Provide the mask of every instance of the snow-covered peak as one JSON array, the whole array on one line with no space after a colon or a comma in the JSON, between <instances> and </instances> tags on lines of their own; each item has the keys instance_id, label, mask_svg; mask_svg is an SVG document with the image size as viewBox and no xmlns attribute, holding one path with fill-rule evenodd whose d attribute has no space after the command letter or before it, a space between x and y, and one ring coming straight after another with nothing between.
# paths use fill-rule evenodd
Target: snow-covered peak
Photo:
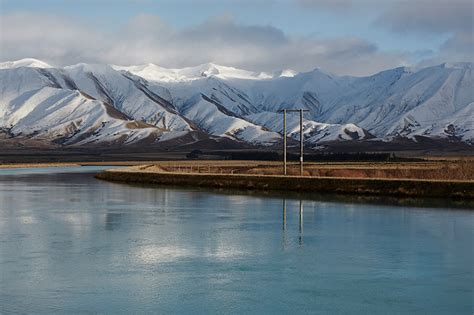
<instances>
[{"instance_id":1,"label":"snow-covered peak","mask_svg":"<svg viewBox=\"0 0 474 315\"><path fill-rule=\"evenodd\" d=\"M324 70L318 66L308 73L319 75L330 77L337 77L334 74Z\"/></svg>"},{"instance_id":2,"label":"snow-covered peak","mask_svg":"<svg viewBox=\"0 0 474 315\"><path fill-rule=\"evenodd\" d=\"M273 76L264 72L253 72L232 67L218 65L213 63L208 63L192 67L188 67L179 69L173 68L166 68L150 63L149 64L132 66L111 66L117 70L126 71L151 81L164 82L178 82L191 81L213 76L223 79L233 79L256 80L271 79Z\"/></svg>"},{"instance_id":3,"label":"snow-covered peak","mask_svg":"<svg viewBox=\"0 0 474 315\"><path fill-rule=\"evenodd\" d=\"M152 63L147 64L131 66L124 66L112 65L112 68L119 71L125 71L141 77L147 80L153 81L164 82L175 82L182 81L186 78L180 78L175 69L169 69L161 67Z\"/></svg>"},{"instance_id":4,"label":"snow-covered peak","mask_svg":"<svg viewBox=\"0 0 474 315\"><path fill-rule=\"evenodd\" d=\"M113 67L112 66L105 64L93 64L83 63L79 63L74 65L64 67L64 69L68 70L70 72L87 72L100 73L115 72Z\"/></svg>"},{"instance_id":5,"label":"snow-covered peak","mask_svg":"<svg viewBox=\"0 0 474 315\"><path fill-rule=\"evenodd\" d=\"M243 79L250 80L269 79L273 77L268 74L261 72L253 72L245 70L227 66L223 66L211 63L207 63L199 66L182 69L181 72L187 76L196 78L201 77L216 76L223 79Z\"/></svg>"},{"instance_id":6,"label":"snow-covered peak","mask_svg":"<svg viewBox=\"0 0 474 315\"><path fill-rule=\"evenodd\" d=\"M0 65L0 69L7 69L23 67L45 68L52 68L52 66L40 60L39 60L32 58L19 59L21 60L1 62Z\"/></svg>"},{"instance_id":7,"label":"snow-covered peak","mask_svg":"<svg viewBox=\"0 0 474 315\"><path fill-rule=\"evenodd\" d=\"M291 69L287 69L282 71L281 71L279 75L279 77L293 77L297 75L298 73L298 72Z\"/></svg>"}]
</instances>

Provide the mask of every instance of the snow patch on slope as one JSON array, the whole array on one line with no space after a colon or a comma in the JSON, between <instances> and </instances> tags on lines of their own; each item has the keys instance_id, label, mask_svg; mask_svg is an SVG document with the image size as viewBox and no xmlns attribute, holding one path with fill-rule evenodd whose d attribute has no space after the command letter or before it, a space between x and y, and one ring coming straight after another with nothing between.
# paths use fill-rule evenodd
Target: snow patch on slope
<instances>
[{"instance_id":1,"label":"snow patch on slope","mask_svg":"<svg viewBox=\"0 0 474 315\"><path fill-rule=\"evenodd\" d=\"M280 136L278 133L264 130L262 127L240 118L223 113L216 105L199 96L194 100L185 106L188 108L184 111L185 116L196 123L206 132L212 135L232 138L250 143L263 144L270 144L279 140Z\"/></svg>"},{"instance_id":2,"label":"snow patch on slope","mask_svg":"<svg viewBox=\"0 0 474 315\"><path fill-rule=\"evenodd\" d=\"M361 128L353 124L329 124L321 123L306 119L303 119L303 133L305 140L305 142L313 144L331 141L342 140L359 140L371 138L371 135L367 133ZM277 132L283 135L283 117L281 113L263 112L246 116L246 118L258 125L262 125L269 129ZM287 132L288 136L299 140L300 129L299 120L299 114L295 113L287 113Z\"/></svg>"},{"instance_id":3,"label":"snow patch on slope","mask_svg":"<svg viewBox=\"0 0 474 315\"><path fill-rule=\"evenodd\" d=\"M157 128L149 127L140 127L134 122L112 118L109 114L106 105L96 100L89 99L77 91L46 87L23 94L9 103L9 114L4 120L5 127L9 128L9 134L28 136L32 138L41 138L66 144L89 144L99 142L106 142L131 143L152 136L157 138L160 132Z\"/></svg>"}]
</instances>

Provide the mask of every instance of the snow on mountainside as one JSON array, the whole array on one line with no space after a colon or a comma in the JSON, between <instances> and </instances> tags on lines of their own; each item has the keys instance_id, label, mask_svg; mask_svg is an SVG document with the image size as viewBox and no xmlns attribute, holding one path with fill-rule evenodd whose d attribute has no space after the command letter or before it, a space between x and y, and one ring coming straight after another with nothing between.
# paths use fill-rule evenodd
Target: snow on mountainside
<instances>
[{"instance_id":1,"label":"snow on mountainside","mask_svg":"<svg viewBox=\"0 0 474 315\"><path fill-rule=\"evenodd\" d=\"M5 123L9 127L8 132L15 135L28 135L32 137L51 139L55 142L66 144L89 144L97 142L130 143L138 139L157 138L160 131L150 126L145 126L139 123L126 121L117 116L114 120L114 110L100 102L93 100L77 91L58 89L45 87L27 94L10 103L10 114Z\"/></svg>"},{"instance_id":2,"label":"snow on mountainside","mask_svg":"<svg viewBox=\"0 0 474 315\"><path fill-rule=\"evenodd\" d=\"M306 108L304 136L307 144L368 139L375 137L386 139L421 136L473 142L474 136L473 118L474 106L472 63L445 64L421 69L399 68L384 71L368 77L337 76L317 69L303 74L288 70L266 74L211 64L181 69L167 69L152 64L128 67L84 64L55 68L33 58L18 61L0 63L0 131L14 137L19 135L42 138L65 144L86 144L108 142L126 144L142 141L155 142L184 136L191 131L203 132L215 137L224 137L256 144L271 144L281 140L282 118L276 111L286 108ZM288 115L289 136L299 137L298 116Z\"/></svg>"},{"instance_id":3,"label":"snow on mountainside","mask_svg":"<svg viewBox=\"0 0 474 315\"><path fill-rule=\"evenodd\" d=\"M3 90L0 95L1 104L0 125L1 130L7 130L11 136L45 134L52 131L50 127L38 130L29 129L20 133L18 128L14 128L17 122L12 118L12 108L20 106L12 102L17 99L23 100L28 93L33 93L39 89L47 87L60 90L79 91L91 99L99 101L104 106L120 114L122 120L129 121L140 122L139 126L142 130L144 123L148 124L147 128L148 132L137 135L137 130L129 131L131 124L123 124L123 130L118 130L113 133L118 135L125 134L126 138L120 137L122 143L129 143L151 138L158 139L157 135L165 132L183 135L182 131L202 130L211 135L225 137L260 144L267 144L278 140L279 135L271 132L237 117L227 116L214 104L203 99L208 118L196 109L203 104L195 104L195 109L188 108L185 114L198 121L194 122L176 109L169 91L162 87L155 85L150 85L147 81L140 77L117 71L106 65L95 65L79 64L70 67L45 69L33 67L17 67L0 70L0 82ZM89 141L115 141L115 137L94 137ZM68 130L61 132L70 136L72 132ZM57 139L56 134L51 133L51 139ZM172 139L173 135L168 135L163 139ZM107 122L107 117L102 117L103 122ZM155 131L148 130L155 125ZM88 130L83 133L90 134L92 130ZM95 125L92 132L97 132ZM40 117L47 120L51 117Z\"/></svg>"},{"instance_id":4,"label":"snow on mountainside","mask_svg":"<svg viewBox=\"0 0 474 315\"><path fill-rule=\"evenodd\" d=\"M350 121L368 130L379 137L391 137L398 136L409 137L419 134L420 130L424 130L424 135L448 138L453 135L444 132L450 123L446 124L445 120L459 118L456 123L471 125L459 130L454 136L466 141L472 141L472 116L459 117L458 112L469 107L474 100L473 88L474 82L472 71L472 64L464 63L454 67L443 65L422 69L415 72L406 68L399 68L382 72L371 77L342 79L339 83L345 92L329 100L326 107L317 118L332 123Z\"/></svg>"},{"instance_id":5,"label":"snow on mountainside","mask_svg":"<svg viewBox=\"0 0 474 315\"><path fill-rule=\"evenodd\" d=\"M357 140L370 138L371 135L363 129L353 124L342 124L344 125L319 123L308 119L303 119L303 134L306 142L315 143L325 141L348 140ZM281 118L281 114L269 112L263 112L247 116L247 118L257 124L262 125L272 130L276 130L281 133L283 133L283 122ZM287 132L289 137L298 138L300 132L299 117L299 113L287 113Z\"/></svg>"},{"instance_id":6,"label":"snow on mountainside","mask_svg":"<svg viewBox=\"0 0 474 315\"><path fill-rule=\"evenodd\" d=\"M85 92L93 97L109 104L129 117L154 125L164 130L192 130L192 124L178 114L173 105L166 100L166 91L161 90L153 91L148 88L146 82L139 81L135 81L106 65L95 65L79 64L77 65L63 68L59 73L51 72L50 73L62 87L67 86L67 79L74 84L73 88L78 89ZM165 98L161 97L164 93Z\"/></svg>"},{"instance_id":7,"label":"snow on mountainside","mask_svg":"<svg viewBox=\"0 0 474 315\"><path fill-rule=\"evenodd\" d=\"M0 133L4 132L11 137L20 136L27 136L31 138L43 139L58 143L69 144L92 144L97 142L122 143L128 143L150 139L154 140L162 133L160 129L129 119L110 105L99 101L84 92L74 89L63 89L51 85L50 79L41 75L43 69L22 67L11 71L0 70Z\"/></svg>"}]
</instances>

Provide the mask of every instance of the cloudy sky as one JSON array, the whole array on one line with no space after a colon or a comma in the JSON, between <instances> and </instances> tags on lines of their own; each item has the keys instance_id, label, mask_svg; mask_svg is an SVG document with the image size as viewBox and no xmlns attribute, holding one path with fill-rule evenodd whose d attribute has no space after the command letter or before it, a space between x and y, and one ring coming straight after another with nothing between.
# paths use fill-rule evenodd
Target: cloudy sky
<instances>
[{"instance_id":1,"label":"cloudy sky","mask_svg":"<svg viewBox=\"0 0 474 315\"><path fill-rule=\"evenodd\" d=\"M421 66L460 61L474 61L473 16L474 9L472 0L40 0L0 0L0 61L15 60L27 57L37 58L58 66L68 65L80 62L126 65L152 63L167 67L186 67L209 62L258 71L270 71L284 69L307 71L317 67L336 74L365 75L389 68L406 65Z\"/></svg>"}]
</instances>

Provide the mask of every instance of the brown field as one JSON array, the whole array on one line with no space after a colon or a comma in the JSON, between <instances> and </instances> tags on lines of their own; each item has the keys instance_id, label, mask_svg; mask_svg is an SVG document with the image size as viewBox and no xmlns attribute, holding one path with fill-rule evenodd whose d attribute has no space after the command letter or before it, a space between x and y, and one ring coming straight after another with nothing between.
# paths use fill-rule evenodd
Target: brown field
<instances>
[{"instance_id":1,"label":"brown field","mask_svg":"<svg viewBox=\"0 0 474 315\"><path fill-rule=\"evenodd\" d=\"M466 199L474 199L474 161L470 159L458 159L454 160L426 160L422 162L356 162L306 163L304 167L304 177L299 176L299 163L290 163L288 169L288 176L282 176L282 162L209 160L141 161L90 162L66 163L29 163L0 165L0 168L25 167L57 167L87 165L123 166L129 167L99 173L96 177L101 179L134 183L223 188L254 190L272 190L305 192L323 192L364 195L377 195L415 197L432 197Z\"/></svg>"},{"instance_id":2,"label":"brown field","mask_svg":"<svg viewBox=\"0 0 474 315\"><path fill-rule=\"evenodd\" d=\"M321 163L309 162L304 164L304 176L311 177L365 178L398 179L452 180L474 181L474 158L470 157L460 158L429 158L422 162L327 162ZM16 163L0 164L0 168L21 168L54 167L89 165L134 166L129 170L150 172L212 174L270 175L283 175L282 162L256 161L199 160L152 161L139 161L76 162L54 163ZM299 163L288 163L288 176L299 176Z\"/></svg>"},{"instance_id":3,"label":"brown field","mask_svg":"<svg viewBox=\"0 0 474 315\"><path fill-rule=\"evenodd\" d=\"M151 184L171 186L210 187L221 189L240 189L249 190L311 192L345 194L398 196L403 197L428 197L466 199L474 199L474 180L402 179L382 178L328 177L306 176L293 176L233 173L224 173L224 169L231 170L238 168L245 170L248 166L234 165L230 166L217 163L213 165L194 165L190 163L184 163L177 165L170 163L166 165L147 165L104 171L97 174L96 178L112 181L141 184ZM261 169L261 164L255 168ZM223 173L216 173L219 169Z\"/></svg>"},{"instance_id":4,"label":"brown field","mask_svg":"<svg viewBox=\"0 0 474 315\"><path fill-rule=\"evenodd\" d=\"M304 164L304 172L303 176L310 177L366 178L399 179L451 180L474 181L474 158L462 158L439 159L433 158L427 159L423 162L327 162L321 163L309 162ZM253 161L200 160L183 160L179 161L125 161L58 163L26 163L0 164L0 168L14 168L55 167L89 165L136 166L130 169L150 172L212 174L270 175L283 175L283 167L281 162ZM287 173L291 176L300 176L299 163L288 163Z\"/></svg>"},{"instance_id":5,"label":"brown field","mask_svg":"<svg viewBox=\"0 0 474 315\"><path fill-rule=\"evenodd\" d=\"M304 172L303 176L312 177L364 178L399 179L451 180L474 180L474 161L470 159L463 160L452 160L417 162L399 162L395 163L371 162L357 162L353 163L349 162L327 163L306 163L304 166ZM205 161L169 161L157 162L146 165L142 165L131 169L149 172L167 173L223 174L260 175L282 175L283 171L281 162L239 161ZM293 176L299 176L299 164L291 163L288 167L288 175Z\"/></svg>"}]
</instances>

